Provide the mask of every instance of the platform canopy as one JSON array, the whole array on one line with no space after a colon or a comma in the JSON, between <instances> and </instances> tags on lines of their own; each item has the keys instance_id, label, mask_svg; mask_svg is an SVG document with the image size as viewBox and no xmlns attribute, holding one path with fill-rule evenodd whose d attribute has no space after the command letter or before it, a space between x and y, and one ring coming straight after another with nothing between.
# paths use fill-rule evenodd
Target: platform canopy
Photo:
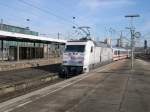
<instances>
[{"instance_id":1,"label":"platform canopy","mask_svg":"<svg viewBox=\"0 0 150 112\"><path fill-rule=\"evenodd\" d=\"M16 33L12 32L0 31L0 38L12 38L16 39L14 38L21 39L35 40L43 41L54 42L62 43L66 43L67 41L68 40L56 39L55 39L48 37L36 36L24 34Z\"/></svg>"}]
</instances>

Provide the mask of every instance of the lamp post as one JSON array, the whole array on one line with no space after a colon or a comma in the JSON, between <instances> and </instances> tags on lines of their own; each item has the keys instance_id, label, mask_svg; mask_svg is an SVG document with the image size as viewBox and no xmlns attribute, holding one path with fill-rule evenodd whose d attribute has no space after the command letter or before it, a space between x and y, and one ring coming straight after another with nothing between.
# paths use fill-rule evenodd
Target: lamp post
<instances>
[{"instance_id":1,"label":"lamp post","mask_svg":"<svg viewBox=\"0 0 150 112\"><path fill-rule=\"evenodd\" d=\"M30 29L29 25L30 19L26 19L27 25L26 29L29 30Z\"/></svg>"},{"instance_id":2,"label":"lamp post","mask_svg":"<svg viewBox=\"0 0 150 112\"><path fill-rule=\"evenodd\" d=\"M133 18L140 17L140 15L136 14L132 14L134 15L127 15L124 17L129 18L131 19L130 23L130 27L126 29L130 29L131 35L131 69L133 69L134 63L134 52L135 42L134 44L135 40L135 36L136 32L135 34L135 28L133 26Z\"/></svg>"}]
</instances>

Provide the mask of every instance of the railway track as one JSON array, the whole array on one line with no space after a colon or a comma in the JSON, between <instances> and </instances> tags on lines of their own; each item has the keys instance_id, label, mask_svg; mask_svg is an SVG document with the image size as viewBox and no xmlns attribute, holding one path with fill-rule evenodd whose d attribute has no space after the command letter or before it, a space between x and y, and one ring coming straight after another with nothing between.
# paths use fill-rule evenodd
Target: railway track
<instances>
[{"instance_id":1,"label":"railway track","mask_svg":"<svg viewBox=\"0 0 150 112\"><path fill-rule=\"evenodd\" d=\"M135 55L135 57L141 59L145 60L150 61L150 54L137 54L139 55Z\"/></svg>"},{"instance_id":2,"label":"railway track","mask_svg":"<svg viewBox=\"0 0 150 112\"><path fill-rule=\"evenodd\" d=\"M72 78L61 82L51 86L49 86L45 88L30 93L11 100L11 104L7 104L9 103L5 102L1 105L1 109L4 111L5 110L14 110L21 106L22 106L29 103L36 102L40 102L36 100L38 100L46 97L51 96L52 99L54 97L50 95L56 95L52 93L58 92L64 89L64 88L68 89L71 85L74 87L73 90L69 90L71 91L75 90L76 87L79 87L78 84L81 84L81 87L85 87L87 83L87 88L85 92L87 94L82 94L84 95L84 99L83 97L79 98L78 102L73 106L71 103L72 107L72 108L69 109L69 111L73 109L77 109L75 108L79 106L79 105L84 103L86 100L87 99L97 91L95 90L102 90L100 89L96 89L102 87L102 84L106 84L106 86L108 81L109 83L107 84L109 84L113 87L114 87L114 84L110 84L110 82L113 83L114 82L117 87L116 89L120 88L120 84L119 86L116 82L116 77L117 77L118 83L120 82L118 79L127 80L123 78L120 77L122 77L119 72L116 76L116 68L121 67L120 64L116 64L116 62L111 64L110 64L96 69L91 71L90 73L86 73L79 76L75 77ZM92 81L91 83L95 84L90 86L89 86L88 82L91 81ZM115 73L115 76L111 75L111 71L114 75ZM66 97L65 101L68 97L66 93ZM4 107L8 106L9 105L9 106L7 109ZM113 82L112 81L111 77L112 79L113 77ZM111 89L113 93L113 88L112 89ZM123 61L120 63L124 63ZM69 92L71 95L73 94ZM84 80L84 82L81 81ZM88 92L86 92L86 91L90 91ZM109 99L108 97L107 101ZM60 98L62 97L57 97ZM16 103L19 102L21 103ZM125 77L124 75L123 77ZM67 91L66 89L65 91ZM77 86L74 86L75 85ZM97 86L94 86L95 85ZM109 88L110 90L110 87ZM105 89L104 90L105 92ZM65 107L64 108L65 110Z\"/></svg>"},{"instance_id":3,"label":"railway track","mask_svg":"<svg viewBox=\"0 0 150 112\"><path fill-rule=\"evenodd\" d=\"M0 72L0 88L1 86L6 84L6 85L10 84L11 85L18 83L22 84L23 82L27 82L31 81L32 82L31 78L32 80L33 78L33 81L38 79L39 78L40 82L43 77L46 77L50 75L54 75L58 76L58 77L53 80L44 81L43 83L39 82L34 83L36 84L30 84L32 85L26 88L24 88L11 92L9 92L5 94L0 95L0 103L16 97L23 95L36 90L43 88L47 86L52 85L65 80L64 78L60 78L59 76L58 73L60 69L61 64L55 64L53 65L41 66L37 67L29 68L18 70L14 70L10 71ZM73 77L73 75L71 76L67 78L69 78ZM46 80L50 78L46 78L45 80ZM101 65L101 67L103 66L105 65ZM38 83L40 84L37 84Z\"/></svg>"},{"instance_id":4,"label":"railway track","mask_svg":"<svg viewBox=\"0 0 150 112\"><path fill-rule=\"evenodd\" d=\"M58 72L60 68L60 64L52 64L54 65L49 65L36 67L23 69L17 70L6 71L0 72L0 101L1 102L8 100L12 98L14 98L18 96L23 95L32 91L34 91L38 89L40 89L49 85L51 85L59 82L65 80L58 77ZM27 85L26 88L22 88L22 85L26 85L25 84ZM2 90L4 91L5 89L5 93L3 92L3 93L1 92ZM16 87L13 89L9 89L13 87ZM13 90L15 91L10 91ZM42 81L43 79L43 83ZM54 77L56 78L53 78Z\"/></svg>"}]
</instances>

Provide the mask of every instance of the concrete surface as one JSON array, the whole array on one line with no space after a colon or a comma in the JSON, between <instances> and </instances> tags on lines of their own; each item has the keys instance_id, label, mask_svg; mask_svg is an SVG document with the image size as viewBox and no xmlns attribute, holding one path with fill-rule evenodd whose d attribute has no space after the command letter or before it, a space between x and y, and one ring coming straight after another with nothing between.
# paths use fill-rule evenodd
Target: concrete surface
<instances>
[{"instance_id":1,"label":"concrete surface","mask_svg":"<svg viewBox=\"0 0 150 112\"><path fill-rule=\"evenodd\" d=\"M136 60L134 70L130 70L129 60L122 60L102 67L90 72L91 73L81 75L62 82L56 84L28 94L2 103L0 103L0 112L150 112L150 72L149 74L150 67L150 63L140 60Z\"/></svg>"},{"instance_id":2,"label":"concrete surface","mask_svg":"<svg viewBox=\"0 0 150 112\"><path fill-rule=\"evenodd\" d=\"M60 64L51 64L51 65L36 67L23 69L10 71L6 71L0 72L0 98L4 95L9 93L28 88L42 84L46 83L59 78L58 75L58 70L60 66ZM0 101L1 103L1 99Z\"/></svg>"},{"instance_id":3,"label":"concrete surface","mask_svg":"<svg viewBox=\"0 0 150 112\"><path fill-rule=\"evenodd\" d=\"M40 59L26 60L14 61L10 62L12 61L8 61L0 62L0 71L3 71L14 70L27 68L39 66L49 65L50 64L54 64L61 63L62 62L61 57L56 58L44 59Z\"/></svg>"}]
</instances>

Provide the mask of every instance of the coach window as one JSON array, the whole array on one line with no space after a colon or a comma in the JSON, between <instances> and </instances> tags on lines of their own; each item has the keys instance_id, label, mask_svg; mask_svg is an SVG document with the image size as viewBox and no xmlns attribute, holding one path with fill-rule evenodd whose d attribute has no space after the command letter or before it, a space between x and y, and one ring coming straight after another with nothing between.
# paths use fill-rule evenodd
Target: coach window
<instances>
[{"instance_id":1,"label":"coach window","mask_svg":"<svg viewBox=\"0 0 150 112\"><path fill-rule=\"evenodd\" d=\"M93 51L93 47L91 47L91 54Z\"/></svg>"},{"instance_id":2,"label":"coach window","mask_svg":"<svg viewBox=\"0 0 150 112\"><path fill-rule=\"evenodd\" d=\"M117 51L115 51L114 54L117 55L118 55Z\"/></svg>"},{"instance_id":3,"label":"coach window","mask_svg":"<svg viewBox=\"0 0 150 112\"><path fill-rule=\"evenodd\" d=\"M118 51L118 55L120 55L121 54L119 50Z\"/></svg>"}]
</instances>

